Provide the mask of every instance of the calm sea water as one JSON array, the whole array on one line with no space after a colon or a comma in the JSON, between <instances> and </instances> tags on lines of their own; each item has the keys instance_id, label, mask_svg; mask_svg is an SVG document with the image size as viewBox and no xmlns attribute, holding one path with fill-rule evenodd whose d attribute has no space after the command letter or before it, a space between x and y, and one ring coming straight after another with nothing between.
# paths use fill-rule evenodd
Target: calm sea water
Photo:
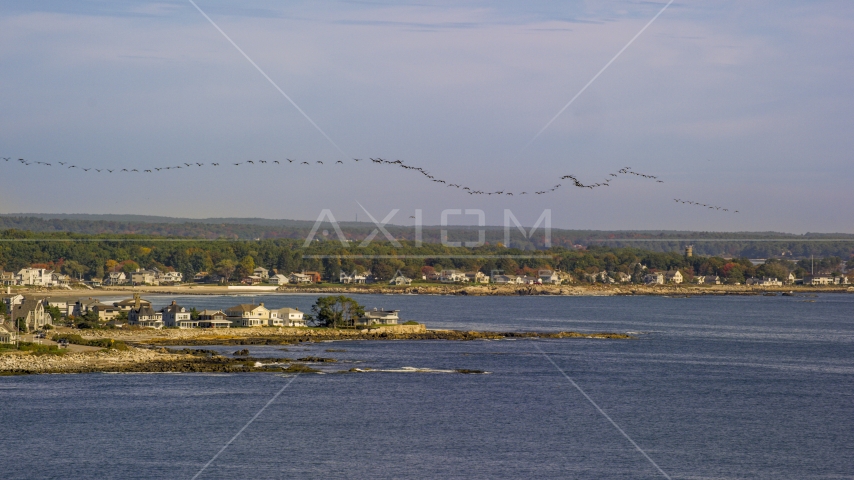
<instances>
[{"instance_id":1,"label":"calm sea water","mask_svg":"<svg viewBox=\"0 0 854 480\"><path fill-rule=\"evenodd\" d=\"M272 374L214 375L171 374L26 376L0 378L0 418L3 422L1 478L192 478L269 401L269 405L197 478L664 478L659 471L553 366L549 357L672 478L854 478L854 295L821 295L817 297L705 297L685 298L360 296L360 302L371 307L400 308L403 316L439 328L511 330L564 330L638 332L638 340L522 340L458 342L353 341L282 347L248 347L254 356L323 356L341 359L330 370L368 367L387 372L288 376ZM246 297L176 297L181 305L218 308L253 300ZM315 296L271 295L254 297L272 307L309 308ZM492 372L484 375L393 372L403 366L439 370L466 368ZM173 298L151 297L157 307ZM236 347L216 347L230 354Z\"/></svg>"}]
</instances>

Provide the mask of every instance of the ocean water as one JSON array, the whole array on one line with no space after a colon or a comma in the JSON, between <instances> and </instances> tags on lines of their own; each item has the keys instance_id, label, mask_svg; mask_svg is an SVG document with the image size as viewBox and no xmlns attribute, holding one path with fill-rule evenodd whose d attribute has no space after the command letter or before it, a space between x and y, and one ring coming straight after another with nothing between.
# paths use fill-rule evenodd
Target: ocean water
<instances>
[{"instance_id":1,"label":"ocean water","mask_svg":"<svg viewBox=\"0 0 854 480\"><path fill-rule=\"evenodd\" d=\"M0 377L0 416L3 422L1 478L188 478L349 478L665 478L650 459L670 478L754 479L854 478L854 294L807 297L518 297L360 296L358 301L370 307L399 308L403 318L422 321L435 328L502 330L562 330L636 332L636 340L622 341L585 339L474 341L341 341L306 345L248 347L253 356L322 356L340 360L322 367L328 374L281 375L277 374L109 374ZM180 305L217 308L254 300L246 297L176 297ZM253 298L272 307L309 308L316 296L268 295ZM445 372L456 369L477 369L490 373L470 375ZM377 370L365 373L332 374L355 367ZM151 297L157 307L173 297ZM229 355L238 347L211 347ZM635 442L636 448L603 414Z\"/></svg>"}]
</instances>

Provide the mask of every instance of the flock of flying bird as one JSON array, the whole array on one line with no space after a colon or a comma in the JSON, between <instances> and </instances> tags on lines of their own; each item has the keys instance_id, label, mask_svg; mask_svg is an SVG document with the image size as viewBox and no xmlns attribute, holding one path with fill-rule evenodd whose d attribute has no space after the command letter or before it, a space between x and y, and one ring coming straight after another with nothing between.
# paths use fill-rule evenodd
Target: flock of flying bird
<instances>
[{"instance_id":1,"label":"flock of flying bird","mask_svg":"<svg viewBox=\"0 0 854 480\"><path fill-rule=\"evenodd\" d=\"M25 166L34 165L52 167L57 166L69 169L76 169L85 172L93 171L97 173L151 173L172 170L202 167L206 165L217 167L227 164L219 163L213 163L185 162L175 166L157 167L149 169L126 168L118 169L84 167L64 162L51 163L38 161L28 161L21 158L16 160ZM391 161L380 158L368 158L374 164L395 166L417 172L433 182L444 184L448 187L459 189L464 191L470 195L504 195L508 196L521 195L529 195L528 191L516 192L501 190L489 192L481 190L476 190L458 183L452 183L436 177L423 168L405 164L402 160ZM621 175L631 175L663 183L657 176L632 171L630 167L625 167L614 173L610 173L606 179L598 183L585 184L573 175L562 176L560 180L571 180L574 187L590 189L609 186L611 181ZM282 161L250 160L229 163L234 166L271 164L276 165L286 164L312 165L307 161L298 161L291 159L286 159ZM564 185L557 184L551 187L529 193L541 196L555 191ZM698 205L725 211L730 210L693 202L675 199L684 204ZM0 157L4 162L9 162L12 157ZM328 164L345 164L342 159ZM324 165L324 161L315 161L314 165ZM362 162L363 159L354 158L353 162Z\"/></svg>"},{"instance_id":2,"label":"flock of flying bird","mask_svg":"<svg viewBox=\"0 0 854 480\"><path fill-rule=\"evenodd\" d=\"M729 209L720 207L719 206L709 205L691 201L678 199L674 199L675 202L685 204L706 207L709 209L719 210L725 212L729 212ZM737 209L732 213L740 213Z\"/></svg>"}]
</instances>

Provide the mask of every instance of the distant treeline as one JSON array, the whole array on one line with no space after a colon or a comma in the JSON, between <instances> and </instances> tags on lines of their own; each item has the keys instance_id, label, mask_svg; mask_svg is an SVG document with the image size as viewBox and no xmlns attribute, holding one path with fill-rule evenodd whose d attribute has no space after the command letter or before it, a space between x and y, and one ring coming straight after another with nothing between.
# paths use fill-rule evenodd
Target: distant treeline
<instances>
[{"instance_id":1,"label":"distant treeline","mask_svg":"<svg viewBox=\"0 0 854 480\"><path fill-rule=\"evenodd\" d=\"M761 258L788 257L798 259L812 256L848 258L854 251L854 234L814 234L796 235L774 232L698 232L676 231L611 231L551 229L551 246L566 248L600 246L619 248L629 247L658 252L683 251L686 245L693 244L695 254L710 256ZM137 235L204 239L259 240L282 239L304 240L310 236L315 223L311 221L227 218L192 219L131 215L63 215L29 214L25 216L0 216L0 231L11 229L33 232L63 232L94 235ZM510 229L510 247L528 251L546 249L546 240L542 225L531 234L529 226L524 235L516 226ZM376 225L364 222L341 222L339 225L346 239L359 243L374 232ZM449 241L478 241L478 227L453 227L446 227ZM384 226L395 239L415 241L417 232L413 226ZM506 241L504 227L484 227L487 245L503 245ZM424 226L421 239L426 243L441 243L441 226ZM337 234L331 223L323 223L313 237L323 240L338 240ZM384 235L380 234L376 238L384 241Z\"/></svg>"},{"instance_id":2,"label":"distant treeline","mask_svg":"<svg viewBox=\"0 0 854 480\"><path fill-rule=\"evenodd\" d=\"M363 248L355 242L345 249L337 239L322 237L304 249L304 239L214 240L157 237L141 235L91 235L7 230L0 232L0 268L12 272L28 266L41 266L65 273L75 278L103 278L107 272L121 270L128 272L140 268L157 268L164 271L181 271L188 280L200 272L214 273L235 280L248 276L257 265L287 273L305 270L320 272L325 280L337 280L341 271L368 270L379 280L389 279L398 271L411 278L417 278L432 269L478 270L488 274L495 270L518 274L534 274L541 269L557 269L570 273L579 281L604 271L610 274L627 273L637 282L645 271L682 270L685 275L717 275L734 283L752 276L784 277L794 270L800 276L812 266L810 259L796 263L785 260L771 259L763 265L755 266L745 257L731 259L699 255L687 258L678 247L668 253L637 248L590 245L586 250L558 246L540 250L528 250L491 244L473 248L444 246L440 243L425 243L421 248L404 239L399 248L387 241L374 241ZM845 256L821 256L815 260L816 272L841 273L844 259L854 264L850 248Z\"/></svg>"}]
</instances>

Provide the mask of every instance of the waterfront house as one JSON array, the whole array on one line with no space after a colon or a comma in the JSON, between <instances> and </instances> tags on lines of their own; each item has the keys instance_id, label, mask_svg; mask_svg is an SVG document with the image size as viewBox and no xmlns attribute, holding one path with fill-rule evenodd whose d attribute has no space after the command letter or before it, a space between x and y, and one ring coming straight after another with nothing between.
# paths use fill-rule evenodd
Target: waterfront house
<instances>
[{"instance_id":1,"label":"waterfront house","mask_svg":"<svg viewBox=\"0 0 854 480\"><path fill-rule=\"evenodd\" d=\"M277 319L275 325L279 326L296 327L302 327L306 326L304 318L304 313L295 308L283 308L276 310L271 310L270 314L271 318L271 325L274 325L273 319Z\"/></svg>"},{"instance_id":2,"label":"waterfront house","mask_svg":"<svg viewBox=\"0 0 854 480\"><path fill-rule=\"evenodd\" d=\"M224 310L228 320L231 320L233 326L249 327L259 327L268 325L270 318L270 310L266 308L263 303L257 305L253 304L241 304Z\"/></svg>"},{"instance_id":3,"label":"waterfront house","mask_svg":"<svg viewBox=\"0 0 854 480\"><path fill-rule=\"evenodd\" d=\"M46 312L42 299L25 299L22 303L14 306L9 317L16 323L22 320L25 331L33 331L42 329L46 325L52 325L52 317Z\"/></svg>"},{"instance_id":4,"label":"waterfront house","mask_svg":"<svg viewBox=\"0 0 854 480\"><path fill-rule=\"evenodd\" d=\"M321 283L322 279L321 275L319 272L313 271L306 271L302 273L310 277L312 283Z\"/></svg>"},{"instance_id":5,"label":"waterfront house","mask_svg":"<svg viewBox=\"0 0 854 480\"><path fill-rule=\"evenodd\" d=\"M154 311L149 303L144 303L139 297L139 295L134 295L134 305L128 312L128 324L130 325L142 327L159 329L163 327L163 317L161 312Z\"/></svg>"},{"instance_id":6,"label":"waterfront house","mask_svg":"<svg viewBox=\"0 0 854 480\"><path fill-rule=\"evenodd\" d=\"M203 283L206 281L209 274L207 271L201 271L203 272L198 272L194 274L193 278L193 282L198 283Z\"/></svg>"},{"instance_id":7,"label":"waterfront house","mask_svg":"<svg viewBox=\"0 0 854 480\"><path fill-rule=\"evenodd\" d=\"M631 282L631 275L628 274L623 272L616 272L615 274L616 280L617 282L622 283L627 283Z\"/></svg>"},{"instance_id":8,"label":"waterfront house","mask_svg":"<svg viewBox=\"0 0 854 480\"><path fill-rule=\"evenodd\" d=\"M806 275L803 280L804 285L820 286L834 284L834 279L831 275L823 274L817 274L815 275Z\"/></svg>"},{"instance_id":9,"label":"waterfront house","mask_svg":"<svg viewBox=\"0 0 854 480\"><path fill-rule=\"evenodd\" d=\"M791 285L795 284L797 279L796 278L794 274L795 273L789 273L786 279L786 284Z\"/></svg>"},{"instance_id":10,"label":"waterfront house","mask_svg":"<svg viewBox=\"0 0 854 480\"><path fill-rule=\"evenodd\" d=\"M199 313L198 327L203 328L230 328L232 322L227 319L227 315L221 310L210 310L206 309Z\"/></svg>"},{"instance_id":11,"label":"waterfront house","mask_svg":"<svg viewBox=\"0 0 854 480\"><path fill-rule=\"evenodd\" d=\"M269 283L273 285L285 285L289 283L289 281L288 277L282 274L275 274L271 276L270 276L268 280Z\"/></svg>"},{"instance_id":12,"label":"waterfront house","mask_svg":"<svg viewBox=\"0 0 854 480\"><path fill-rule=\"evenodd\" d=\"M677 270L673 271L669 271L664 275L666 283L681 284L683 281L683 276L680 271Z\"/></svg>"},{"instance_id":13,"label":"waterfront house","mask_svg":"<svg viewBox=\"0 0 854 480\"><path fill-rule=\"evenodd\" d=\"M465 274L461 272L457 272L456 270L443 270L440 275L439 280L440 282L447 283L465 282L467 279Z\"/></svg>"},{"instance_id":14,"label":"waterfront house","mask_svg":"<svg viewBox=\"0 0 854 480\"><path fill-rule=\"evenodd\" d=\"M291 273L288 279L290 283L301 284L305 284L312 283L312 278L307 275L299 273Z\"/></svg>"},{"instance_id":15,"label":"waterfront house","mask_svg":"<svg viewBox=\"0 0 854 480\"><path fill-rule=\"evenodd\" d=\"M180 272L176 272L164 272L159 275L159 282L162 284L166 283L173 284L182 283L183 279L183 274Z\"/></svg>"},{"instance_id":16,"label":"waterfront house","mask_svg":"<svg viewBox=\"0 0 854 480\"><path fill-rule=\"evenodd\" d=\"M665 283L665 278L664 274L656 272L657 273L649 273L643 276L643 280L645 284L650 285L660 285Z\"/></svg>"},{"instance_id":17,"label":"waterfront house","mask_svg":"<svg viewBox=\"0 0 854 480\"><path fill-rule=\"evenodd\" d=\"M66 275L60 273L52 272L51 284L52 286L66 288L70 289L71 278L67 275Z\"/></svg>"},{"instance_id":18,"label":"waterfront house","mask_svg":"<svg viewBox=\"0 0 854 480\"><path fill-rule=\"evenodd\" d=\"M25 298L22 294L17 294L13 295L9 294L3 298L3 303L6 303L7 311L11 311L13 306L21 304Z\"/></svg>"},{"instance_id":19,"label":"waterfront house","mask_svg":"<svg viewBox=\"0 0 854 480\"><path fill-rule=\"evenodd\" d=\"M192 320L190 311L185 308L180 306L173 300L168 306L164 307L161 311L164 324L167 327L190 328L194 328L198 327L198 321Z\"/></svg>"},{"instance_id":20,"label":"waterfront house","mask_svg":"<svg viewBox=\"0 0 854 480\"><path fill-rule=\"evenodd\" d=\"M339 277L339 282L345 284L364 284L368 283L368 279L371 273L365 272L359 273L354 270L350 275L345 272L340 272Z\"/></svg>"},{"instance_id":21,"label":"waterfront house","mask_svg":"<svg viewBox=\"0 0 854 480\"><path fill-rule=\"evenodd\" d=\"M138 303L143 306L151 306L151 302L147 300L139 298L139 294L135 294L133 298L124 300L118 302L114 302L113 305L123 311L129 312L132 308L136 307Z\"/></svg>"},{"instance_id":22,"label":"waterfront house","mask_svg":"<svg viewBox=\"0 0 854 480\"><path fill-rule=\"evenodd\" d=\"M159 282L157 278L157 272L150 270L138 269L130 274L130 280L133 285L159 285Z\"/></svg>"},{"instance_id":23,"label":"waterfront house","mask_svg":"<svg viewBox=\"0 0 854 480\"><path fill-rule=\"evenodd\" d=\"M11 344L15 342L16 338L16 333L7 329L4 325L0 324L0 344Z\"/></svg>"},{"instance_id":24,"label":"waterfront house","mask_svg":"<svg viewBox=\"0 0 854 480\"><path fill-rule=\"evenodd\" d=\"M16 284L21 285L42 286L47 287L53 285L53 271L42 268L26 268L19 271L16 276Z\"/></svg>"},{"instance_id":25,"label":"waterfront house","mask_svg":"<svg viewBox=\"0 0 854 480\"><path fill-rule=\"evenodd\" d=\"M128 281L127 275L123 272L109 272L103 280L103 284L109 286L113 286L126 284Z\"/></svg>"},{"instance_id":26,"label":"waterfront house","mask_svg":"<svg viewBox=\"0 0 854 480\"><path fill-rule=\"evenodd\" d=\"M539 270L538 275L540 279L543 284L560 284L561 280L558 271L554 270Z\"/></svg>"},{"instance_id":27,"label":"waterfront house","mask_svg":"<svg viewBox=\"0 0 854 480\"><path fill-rule=\"evenodd\" d=\"M396 325L399 320L399 310L388 310L373 308L375 309L366 311L364 315L355 321L355 324L361 326L366 326L378 324L383 325Z\"/></svg>"},{"instance_id":28,"label":"waterfront house","mask_svg":"<svg viewBox=\"0 0 854 480\"><path fill-rule=\"evenodd\" d=\"M16 284L16 276L14 272L10 272L0 271L0 285L5 286L11 286Z\"/></svg>"},{"instance_id":29,"label":"waterfront house","mask_svg":"<svg viewBox=\"0 0 854 480\"><path fill-rule=\"evenodd\" d=\"M524 282L523 277L515 275L506 275L501 274L497 275L493 275L492 278L493 283L498 284L521 284Z\"/></svg>"},{"instance_id":30,"label":"waterfront house","mask_svg":"<svg viewBox=\"0 0 854 480\"><path fill-rule=\"evenodd\" d=\"M255 285L259 284L263 282L263 280L260 276L252 275L242 279L241 282L242 283L246 285Z\"/></svg>"},{"instance_id":31,"label":"waterfront house","mask_svg":"<svg viewBox=\"0 0 854 480\"><path fill-rule=\"evenodd\" d=\"M389 282L390 285L410 285L413 280L405 276L398 271L395 275Z\"/></svg>"},{"instance_id":32,"label":"waterfront house","mask_svg":"<svg viewBox=\"0 0 854 480\"><path fill-rule=\"evenodd\" d=\"M476 283L489 283L489 277L483 273L479 271L474 271L472 272L465 272L464 274L467 282Z\"/></svg>"},{"instance_id":33,"label":"waterfront house","mask_svg":"<svg viewBox=\"0 0 854 480\"><path fill-rule=\"evenodd\" d=\"M259 277L263 280L265 280L270 277L269 276L269 272L266 268L262 267L256 267L253 271L253 276L255 276Z\"/></svg>"}]
</instances>

